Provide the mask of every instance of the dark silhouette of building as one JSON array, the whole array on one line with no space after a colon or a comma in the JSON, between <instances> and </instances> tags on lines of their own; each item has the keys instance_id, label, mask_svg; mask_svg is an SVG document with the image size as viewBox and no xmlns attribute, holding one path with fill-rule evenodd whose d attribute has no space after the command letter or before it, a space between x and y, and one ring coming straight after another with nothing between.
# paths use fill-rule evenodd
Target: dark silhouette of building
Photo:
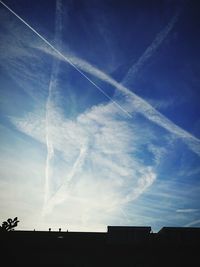
<instances>
[{"instance_id":1,"label":"dark silhouette of building","mask_svg":"<svg viewBox=\"0 0 200 267\"><path fill-rule=\"evenodd\" d=\"M188 228L164 227L157 233L152 233L151 227L136 227L108 226L108 231L104 233L92 232L80 232L46 231L18 231L4 232L0 233L2 262L5 260L4 266L58 266L81 267L105 267L109 266L124 267L163 267L180 266L195 267L200 266L199 254L200 242L200 228Z\"/></svg>"}]
</instances>

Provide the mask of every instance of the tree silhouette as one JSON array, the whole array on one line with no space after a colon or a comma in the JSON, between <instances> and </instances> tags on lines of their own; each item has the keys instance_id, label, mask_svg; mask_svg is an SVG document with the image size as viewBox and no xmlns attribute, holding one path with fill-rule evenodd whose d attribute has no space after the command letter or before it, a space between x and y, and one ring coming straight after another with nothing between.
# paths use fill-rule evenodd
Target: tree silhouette
<instances>
[{"instance_id":1,"label":"tree silhouette","mask_svg":"<svg viewBox=\"0 0 200 267\"><path fill-rule=\"evenodd\" d=\"M0 231L13 231L16 226L17 226L18 222L19 222L17 217L16 217L12 220L10 217L6 222L5 220L2 224L2 226L0 226Z\"/></svg>"}]
</instances>

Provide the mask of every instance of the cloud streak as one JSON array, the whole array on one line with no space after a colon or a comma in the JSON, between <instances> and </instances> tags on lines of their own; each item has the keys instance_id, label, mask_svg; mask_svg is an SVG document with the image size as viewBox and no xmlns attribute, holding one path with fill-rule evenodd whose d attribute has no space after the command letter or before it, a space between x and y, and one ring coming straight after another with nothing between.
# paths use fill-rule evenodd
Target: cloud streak
<instances>
[{"instance_id":1,"label":"cloud streak","mask_svg":"<svg viewBox=\"0 0 200 267\"><path fill-rule=\"evenodd\" d=\"M77 67L73 62L62 53L53 45L45 38L40 34L24 20L9 7L2 1L0 1L1 4L6 8L23 23L33 32L47 45L57 54L63 59L77 71L86 79L98 89L103 95L117 106L122 112L126 113L127 116L131 117L131 115L120 105L115 101L99 86L94 82Z\"/></svg>"},{"instance_id":2,"label":"cloud streak","mask_svg":"<svg viewBox=\"0 0 200 267\"><path fill-rule=\"evenodd\" d=\"M48 90L48 96L46 104L46 115L42 116L36 112L32 113L21 119L11 118L18 130L39 141L47 147L46 170L46 182L45 211L46 215L54 209L54 213L64 204L68 214L68 219L73 221L75 217L79 226L79 217L87 227L96 214L97 221L106 224L109 218L119 218L119 212L130 202L135 200L151 187L157 178L156 168L161 158L166 151L151 142L150 126L145 129L148 135L148 144L145 140L144 129L140 130L141 126L135 118L136 113L142 114L144 118L155 123L174 135L181 138L195 153L199 154L199 140L170 121L147 102L132 92L122 84L118 83L111 77L86 61L69 54L62 52L62 57L55 50L49 49L45 46L32 45L54 56L54 60ZM55 94L59 93L58 73L60 60L69 63L68 59L83 73L87 73L116 88L119 92L114 101L92 107L72 120L66 118L59 109ZM61 1L57 1L56 32L56 46L60 51L61 29ZM147 164L137 157L138 151L143 150L145 145L156 160ZM119 109L115 102L129 114L132 119ZM157 49L151 49L152 54ZM59 204L58 209L53 208ZM56 179L57 185L53 184ZM144 146L140 146L142 142Z\"/></svg>"},{"instance_id":3,"label":"cloud streak","mask_svg":"<svg viewBox=\"0 0 200 267\"><path fill-rule=\"evenodd\" d=\"M95 212L103 212L107 214L104 219L107 220L109 216L114 217L124 205L138 198L142 194L152 185L156 178L156 173L153 166L146 166L141 162L134 155L139 148L138 138L142 139L142 134L138 132L139 128L136 126L131 126L123 117L119 117L117 107L112 103L108 103L110 104L97 106L79 115L75 121L68 120L62 117L60 113L55 113L56 122L50 125L55 154L59 155L59 164L54 165L54 179L63 179L59 188L53 187L52 194L46 206L45 212L46 216L54 207L63 203L67 206L70 202L72 207L77 206L77 212L83 215L83 220L85 223L90 220ZM44 126L45 122L37 122L40 127L36 126L35 115L33 119L15 120L12 121L17 127L21 131L44 143ZM39 129L36 131L30 131L30 129ZM79 216L73 212L74 216ZM63 166L60 162L63 161ZM108 222L104 221L106 225Z\"/></svg>"},{"instance_id":4,"label":"cloud streak","mask_svg":"<svg viewBox=\"0 0 200 267\"><path fill-rule=\"evenodd\" d=\"M189 223L184 225L184 227L198 226L200 224L200 220L195 220Z\"/></svg>"},{"instance_id":5,"label":"cloud streak","mask_svg":"<svg viewBox=\"0 0 200 267\"><path fill-rule=\"evenodd\" d=\"M56 189L54 196L50 197L51 192L50 191L49 185L51 178L50 179L52 169L51 162L54 157L54 139L52 136L52 127L54 127L51 120L52 116L52 107L54 103L52 101L52 95L55 88L56 81L58 70L58 66L56 62L53 66L49 88L48 99L47 97L46 107L45 128L46 132L45 137L47 149L46 169L45 194L45 208L47 205L54 206L59 202L63 202L66 198L66 191L65 185L69 186L69 181L71 181L76 173L76 172L80 171L82 165L83 165L86 153L87 148L83 147L80 151L79 155L75 161L71 170L67 178L67 184L65 181L57 191ZM67 58L62 54L44 38L12 10L4 4L3 5L18 18L35 33L47 44L60 56L71 65L83 76L88 80L106 96L111 100L105 92L97 85L92 81L81 71ZM151 174L149 181L148 175L142 177L136 185L137 190L131 192L127 194L127 199L124 201L126 202L130 201L136 198L149 187L152 183L156 175L152 175L153 179L151 179ZM111 201L116 204L112 204L111 206L118 204L123 202L119 197L113 196L115 198ZM113 168L118 172L119 168L114 167L113 163L107 164L107 167L113 169ZM112 100L113 105L114 104L123 111L124 111L130 116L120 105L116 105L116 102ZM59 34L60 30L59 24L57 21L56 26L56 30ZM106 78L103 72L98 72ZM112 81L115 85L115 81L108 77ZM90 67L89 63L87 67ZM65 193L62 194L63 190ZM116 194L113 192L114 196ZM122 173L124 172L122 169Z\"/></svg>"},{"instance_id":6,"label":"cloud streak","mask_svg":"<svg viewBox=\"0 0 200 267\"><path fill-rule=\"evenodd\" d=\"M177 209L176 212L179 213L191 213L196 212L199 210L197 209Z\"/></svg>"},{"instance_id":7,"label":"cloud streak","mask_svg":"<svg viewBox=\"0 0 200 267\"><path fill-rule=\"evenodd\" d=\"M144 117L153 122L180 138L189 146L192 151L199 155L200 155L200 140L174 123L163 115L146 101L131 91L126 87L116 81L108 75L84 60L81 59L74 56L66 55L70 60L75 65L82 70L88 73L93 75L103 81L111 85L117 89L121 93L121 97L118 101L119 105L124 109L130 114L137 112L143 115ZM42 50L55 56L58 56L49 50L46 50L43 46ZM59 58L62 60L64 58ZM119 99L119 94L118 97Z\"/></svg>"},{"instance_id":8,"label":"cloud streak","mask_svg":"<svg viewBox=\"0 0 200 267\"><path fill-rule=\"evenodd\" d=\"M67 196L67 194L66 194L69 190L71 184L72 186L74 182L73 179L76 173L76 172L80 172L81 169L87 154L87 146L83 146L80 150L80 152L69 173L65 179L65 180L55 192L52 192L52 194L48 200L45 204L44 215L45 213L47 214L51 212L55 205L57 205L61 203L66 200Z\"/></svg>"},{"instance_id":9,"label":"cloud streak","mask_svg":"<svg viewBox=\"0 0 200 267\"><path fill-rule=\"evenodd\" d=\"M130 112L136 111L140 113L148 119L162 127L168 131L182 139L190 148L194 152L200 156L200 140L178 126L168 119L144 100L135 94L127 88L121 84L117 82L112 78L110 76L99 70L90 64L83 60L73 57L66 56L57 49L52 45L42 36L11 9L1 1L0 1L4 6L26 25L30 29L38 36L52 49L54 54L71 65L74 68L100 91L120 109L130 117L132 117ZM104 90L95 83L86 75L82 71L87 72L108 83L113 86L121 92L123 97L125 97L126 100L124 105L120 104L112 99ZM170 31L177 20L178 16L174 16L169 24L163 32L160 33L156 39L154 46L157 47L165 37ZM156 49L147 49L149 55Z\"/></svg>"},{"instance_id":10,"label":"cloud streak","mask_svg":"<svg viewBox=\"0 0 200 267\"><path fill-rule=\"evenodd\" d=\"M51 163L54 157L54 145L52 141L52 136L51 138L52 133L50 132L51 128L51 123L55 123L52 120L52 110L54 107L53 98L55 93L57 89L57 78L59 70L59 61L56 59L54 59L52 69L48 91L48 95L46 103L46 113L45 120L46 138L47 156L46 160L45 175L45 189L44 206L44 210L47 203L51 195L50 188L50 183L52 178L53 172L52 168ZM56 12L55 33L55 41L60 48L61 45L61 41L62 23L61 16L62 6L62 2L61 0L57 0L56 3Z\"/></svg>"},{"instance_id":11,"label":"cloud streak","mask_svg":"<svg viewBox=\"0 0 200 267\"><path fill-rule=\"evenodd\" d=\"M130 68L125 76L122 81L122 83L124 86L128 86L129 82L134 78L138 71L140 71L140 70L148 60L153 55L163 42L172 30L178 19L180 12L177 12L171 19L167 25L162 31L158 33L156 37L153 41L150 46L148 46L144 53L142 55L134 65Z\"/></svg>"}]
</instances>

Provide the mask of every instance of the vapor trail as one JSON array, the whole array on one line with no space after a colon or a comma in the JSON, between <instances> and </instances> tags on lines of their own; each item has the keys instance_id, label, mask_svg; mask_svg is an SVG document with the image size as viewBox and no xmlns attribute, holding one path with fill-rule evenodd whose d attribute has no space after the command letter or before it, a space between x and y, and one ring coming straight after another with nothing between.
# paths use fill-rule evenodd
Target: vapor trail
<instances>
[{"instance_id":1,"label":"vapor trail","mask_svg":"<svg viewBox=\"0 0 200 267\"><path fill-rule=\"evenodd\" d=\"M172 17L168 24L162 31L158 33L156 37L153 41L150 46L148 46L144 53L142 55L134 65L129 69L127 73L123 79L121 83L124 85L128 85L129 81L134 78L134 77L138 71L142 68L145 63L156 51L162 43L173 28L178 19L180 12L180 11Z\"/></svg>"},{"instance_id":2,"label":"vapor trail","mask_svg":"<svg viewBox=\"0 0 200 267\"><path fill-rule=\"evenodd\" d=\"M50 99L50 94L49 94L46 105L46 110L45 127L46 133L45 140L46 138L47 155L46 159L45 174L45 180L44 197L44 204L45 206L50 196L49 180L50 172L50 162L53 157L54 153L54 149L49 132L50 132L49 117Z\"/></svg>"},{"instance_id":3,"label":"vapor trail","mask_svg":"<svg viewBox=\"0 0 200 267\"><path fill-rule=\"evenodd\" d=\"M45 192L44 201L44 211L46 208L47 202L48 202L51 196L50 187L52 173L51 162L53 160L54 154L54 147L52 138L51 127L52 123L54 123L52 114L54 107L54 101L53 97L56 90L57 84L57 77L59 69L59 60L55 58L53 62L52 70L50 80L48 91L48 95L46 103L46 115L45 120L46 136L47 158L46 156L45 178L45 185L44 194ZM57 0L56 3L56 11L55 32L55 41L59 47L60 45L61 47L61 41L62 23L61 16L62 2L61 0Z\"/></svg>"},{"instance_id":4,"label":"vapor trail","mask_svg":"<svg viewBox=\"0 0 200 267\"><path fill-rule=\"evenodd\" d=\"M147 102L124 86L116 81L108 75L101 71L96 68L90 64L84 61L74 57L75 61L70 60L52 45L26 22L11 9L0 0L0 2L12 13L29 28L38 36L50 47L51 47L55 54L59 56L59 58L67 62L72 66L84 77L91 83L109 99L125 113L130 117L132 117L131 112L136 111L151 121L162 127L171 133L174 134L183 140L190 148L194 152L200 156L200 140L177 125L168 119ZM125 108L124 108L115 101L108 96L104 91L82 72L80 69L95 76L104 81L112 85L118 89L126 99ZM76 60L78 64L78 68L76 65ZM173 21L176 21L175 17Z\"/></svg>"},{"instance_id":5,"label":"vapor trail","mask_svg":"<svg viewBox=\"0 0 200 267\"><path fill-rule=\"evenodd\" d=\"M52 71L50 80L48 96L46 104L46 141L47 151L46 166L45 181L46 179L45 191L44 214L47 213L50 207L52 208L58 202L63 201L66 197L66 191L65 193L66 185L70 187L70 183L73 178L75 174L81 167L84 161L85 155L86 155L87 147L84 145L80 150L79 156L77 158L69 174L66 178L66 182L62 183L58 189L54 192L50 191L49 185L51 182L52 177L53 179L52 172L51 163L54 157L54 147L51 132L51 125L54 123L52 114L54 107L54 94L56 90L57 84L57 79L59 68L59 61L56 57L53 62ZM62 0L57 0L56 5L56 12L55 35L55 41L60 48L61 44L62 20L61 21Z\"/></svg>"},{"instance_id":6,"label":"vapor trail","mask_svg":"<svg viewBox=\"0 0 200 267\"><path fill-rule=\"evenodd\" d=\"M200 224L200 220L197 220L193 221L189 223L184 225L184 227L189 227Z\"/></svg>"},{"instance_id":7,"label":"vapor trail","mask_svg":"<svg viewBox=\"0 0 200 267\"><path fill-rule=\"evenodd\" d=\"M55 192L53 196L50 196L49 180L51 172L51 161L54 155L54 148L50 131L51 125L51 112L53 103L52 102L52 96L54 88L56 84L56 80L58 72L58 61L56 60L53 64L52 72L50 81L49 88L48 96L46 104L46 116L45 120L46 132L46 138L47 154L45 172L45 191L44 208L43 213L45 215L49 200L54 206L60 197L62 198L62 193L65 188L65 185L71 181L77 170L81 168L84 158L86 154L86 147L84 146L81 148L79 156L75 162L70 172L66 182L61 185L59 189ZM119 108L124 112L130 117L132 117L128 112L121 107L118 103L114 101L97 85L80 70L66 57L58 50L52 45L42 36L25 21L11 9L7 5L0 1L5 7L21 21L39 37L61 57L66 61L73 67L84 77L91 83ZM61 17L59 13L61 10L61 2L57 0L56 7L57 18L56 23L56 39L60 40L61 26ZM63 194L64 199L67 197Z\"/></svg>"},{"instance_id":8,"label":"vapor trail","mask_svg":"<svg viewBox=\"0 0 200 267\"><path fill-rule=\"evenodd\" d=\"M32 31L42 40L54 51L62 58L75 69L85 78L92 84L107 98L112 102L122 111L129 117L132 118L132 115L128 112L115 101L99 86L94 82L77 67L65 56L48 41L33 28L24 20L16 13L9 7L3 2L0 0L0 3L5 7L22 22Z\"/></svg>"},{"instance_id":9,"label":"vapor trail","mask_svg":"<svg viewBox=\"0 0 200 267\"><path fill-rule=\"evenodd\" d=\"M79 154L79 155L74 163L71 170L66 178L66 180L50 198L46 206L46 208L45 213L46 213L50 212L53 207L58 204L62 202L67 198L66 191L66 186L69 188L70 185L72 180L74 177L78 169L79 170L80 170L84 162L85 157L87 153L87 146L85 143L81 148Z\"/></svg>"},{"instance_id":10,"label":"vapor trail","mask_svg":"<svg viewBox=\"0 0 200 267\"><path fill-rule=\"evenodd\" d=\"M78 68L90 74L111 85L117 89L125 99L124 104L120 104L125 106L125 108L129 114L135 111L143 115L144 117L160 126L166 130L182 139L191 150L200 156L200 140L174 123L157 110L151 105L146 101L137 95L122 84L118 82L111 77L105 73L84 60L81 59L74 56L67 56L74 65L78 66ZM50 53L50 51L45 51L46 53ZM52 56L58 56L53 53ZM62 60L64 58L58 57Z\"/></svg>"}]
</instances>

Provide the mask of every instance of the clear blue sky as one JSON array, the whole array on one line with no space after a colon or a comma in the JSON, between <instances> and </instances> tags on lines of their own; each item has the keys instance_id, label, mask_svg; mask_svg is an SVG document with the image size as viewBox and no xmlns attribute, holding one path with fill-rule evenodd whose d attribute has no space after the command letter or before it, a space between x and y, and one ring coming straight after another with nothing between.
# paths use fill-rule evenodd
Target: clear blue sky
<instances>
[{"instance_id":1,"label":"clear blue sky","mask_svg":"<svg viewBox=\"0 0 200 267\"><path fill-rule=\"evenodd\" d=\"M74 1L5 0L4 5L0 2L0 203L0 220L18 216L20 220L19 228L24 229L61 229L92 231L104 231L107 225L150 225L155 232L164 226L200 226L200 85L199 81L200 73L199 1L173 1L167 0L137 1L95 0Z\"/></svg>"}]
</instances>

